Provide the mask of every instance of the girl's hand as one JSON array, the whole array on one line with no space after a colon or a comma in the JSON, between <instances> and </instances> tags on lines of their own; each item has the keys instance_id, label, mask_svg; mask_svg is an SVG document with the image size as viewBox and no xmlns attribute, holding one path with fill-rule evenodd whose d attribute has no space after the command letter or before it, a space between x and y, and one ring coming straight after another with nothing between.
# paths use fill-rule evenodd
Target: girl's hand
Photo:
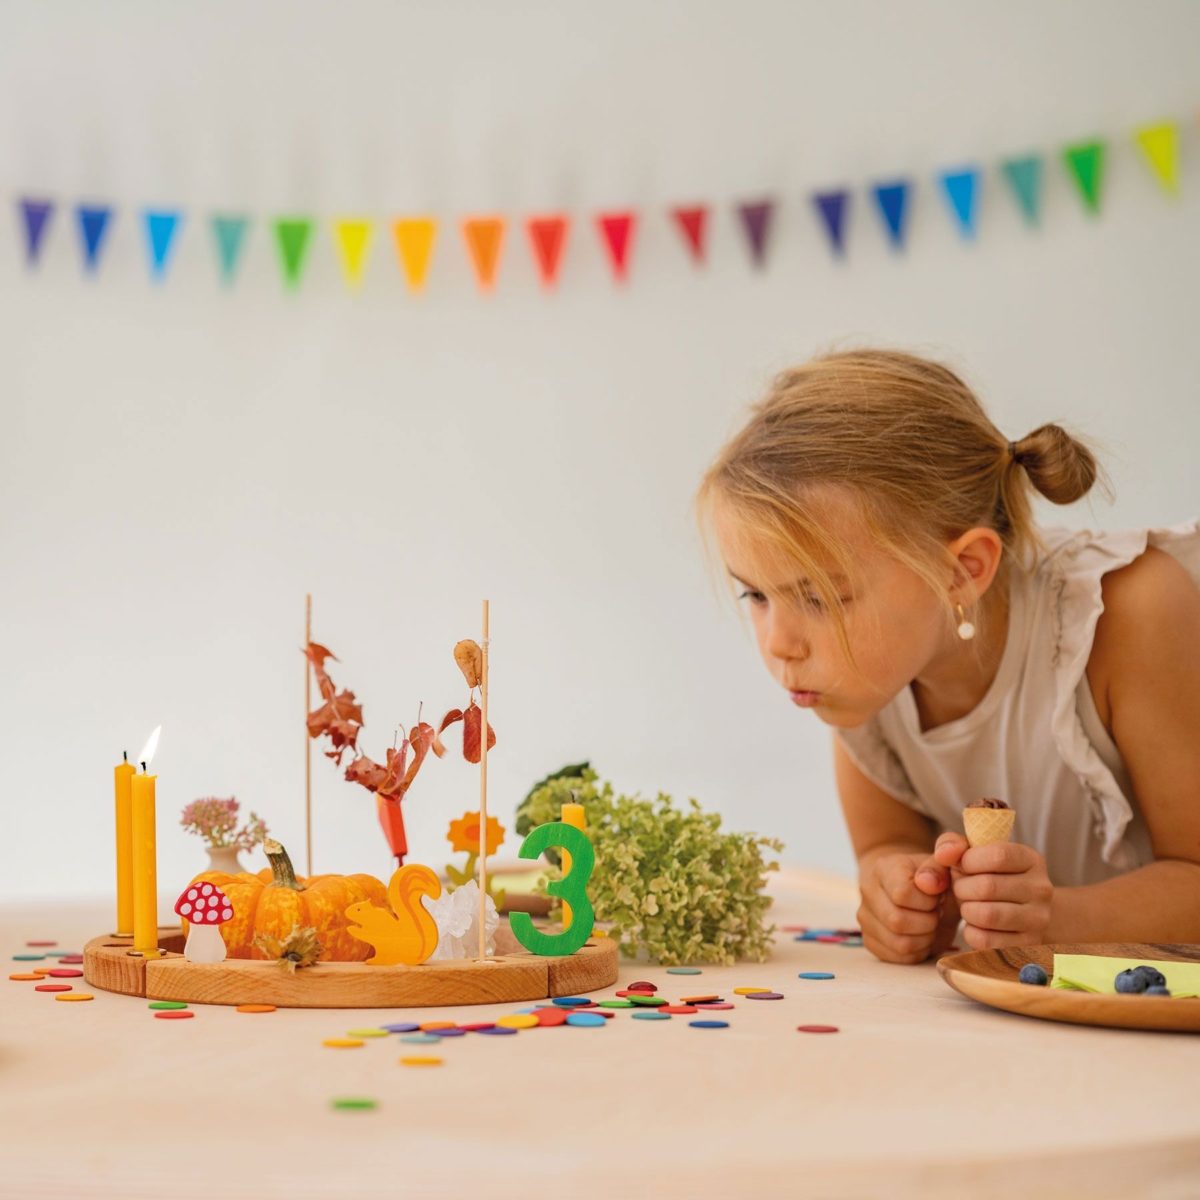
<instances>
[{"instance_id":1,"label":"girl's hand","mask_svg":"<svg viewBox=\"0 0 1200 1200\"><path fill-rule=\"evenodd\" d=\"M957 902L952 894L942 895L949 883L949 872L932 867L941 877L940 887L932 891L923 891L914 880L918 869L930 869L932 861L924 854L894 853L881 855L873 860L860 880L862 902L857 915L866 948L882 961L909 964L920 963L946 949L953 940L959 921Z\"/></svg>"},{"instance_id":2,"label":"girl's hand","mask_svg":"<svg viewBox=\"0 0 1200 1200\"><path fill-rule=\"evenodd\" d=\"M1006 842L971 848L963 835L948 831L938 838L933 855L937 863L951 869L952 889L965 924L963 940L974 949L989 949L1042 943L1050 923L1054 892L1043 856L1027 845Z\"/></svg>"}]
</instances>

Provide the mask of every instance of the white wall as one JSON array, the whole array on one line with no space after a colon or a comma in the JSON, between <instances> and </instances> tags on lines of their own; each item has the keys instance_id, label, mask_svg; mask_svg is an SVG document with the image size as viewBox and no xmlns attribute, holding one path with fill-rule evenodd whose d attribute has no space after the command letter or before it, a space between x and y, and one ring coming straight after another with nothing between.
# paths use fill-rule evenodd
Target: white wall
<instances>
[{"instance_id":1,"label":"white wall","mask_svg":"<svg viewBox=\"0 0 1200 1200\"><path fill-rule=\"evenodd\" d=\"M1109 442L1118 504L1052 516L1077 524L1174 523L1200 508L1195 312L1200 194L1195 63L1200 7L1189 3L513 3L8 3L0 5L0 353L0 615L5 633L0 799L6 819L0 897L99 892L111 887L111 766L159 721L160 877L166 894L202 861L201 847L174 827L178 808L201 793L235 793L301 855L303 802L301 635L304 591L315 594L316 634L343 658L337 674L366 704L365 748L380 756L395 723L461 700L450 645L477 632L479 598L493 600L493 807L504 820L534 777L586 755L623 788L693 794L737 826L783 836L789 860L846 870L852 864L832 786L826 729L778 694L703 568L688 506L700 470L774 370L835 342L884 341L943 356L967 374L1011 436L1061 417ZM424 298L409 298L382 240L360 295L339 283L326 221L341 213L592 211L631 202L645 211L628 288L614 288L591 227L575 229L558 295L541 294L519 230L512 231L495 296L477 297L456 231L444 231ZM1043 230L1029 234L991 174L975 246L960 243L929 180L934 169L1093 134L1114 136L1102 220L1086 220L1060 171L1051 169ZM254 228L237 288L219 289L203 215L215 205L316 213L326 220L300 294L284 295L263 226ZM891 255L859 195L847 264L832 264L807 206L808 189L903 171L920 180L907 255ZM99 280L84 280L67 212L57 213L40 273L25 273L12 202L24 190L120 205ZM754 275L727 207L715 222L710 266L693 270L663 209L694 197L725 204L769 191L784 198L768 271ZM369 797L316 762L317 869L388 869ZM406 803L413 857L441 865L446 821L478 802L475 771L450 760L429 765ZM1126 135L1162 115L1184 120L1184 197L1164 200ZM144 203L181 204L190 213L166 287L149 284L135 211Z\"/></svg>"}]
</instances>

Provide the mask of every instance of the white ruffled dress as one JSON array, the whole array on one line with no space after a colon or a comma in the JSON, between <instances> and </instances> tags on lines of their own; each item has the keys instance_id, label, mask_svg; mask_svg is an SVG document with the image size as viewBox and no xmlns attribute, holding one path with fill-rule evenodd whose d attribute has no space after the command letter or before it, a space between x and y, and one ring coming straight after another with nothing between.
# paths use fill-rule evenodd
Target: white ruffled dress
<instances>
[{"instance_id":1,"label":"white ruffled dress","mask_svg":"<svg viewBox=\"0 0 1200 1200\"><path fill-rule=\"evenodd\" d=\"M1017 811L1013 840L1031 845L1045 856L1051 880L1060 887L1101 882L1154 860L1153 850L1121 754L1099 718L1085 673L1100 612L1102 575L1131 563L1152 545L1175 556L1200 585L1200 520L1166 528L1108 532L1042 530L1046 550L1030 571L1012 571L1008 638L995 678L976 709L950 722L922 732L912 691L907 686L864 726L835 731L850 757L867 777L901 802L932 819L940 830L962 830L961 810L972 799L987 796L1005 799Z\"/></svg>"}]
</instances>

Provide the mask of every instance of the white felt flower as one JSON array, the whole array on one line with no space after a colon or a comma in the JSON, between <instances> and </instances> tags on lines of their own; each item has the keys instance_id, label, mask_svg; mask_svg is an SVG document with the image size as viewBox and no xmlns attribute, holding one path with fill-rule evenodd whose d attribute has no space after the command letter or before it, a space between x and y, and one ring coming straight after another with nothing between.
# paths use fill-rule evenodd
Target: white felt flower
<instances>
[{"instance_id":1,"label":"white felt flower","mask_svg":"<svg viewBox=\"0 0 1200 1200\"><path fill-rule=\"evenodd\" d=\"M475 958L478 953L478 932L479 892L477 881L473 880L451 892L444 891L436 900L424 895L422 902L435 920L439 935L438 945L428 961ZM499 922L499 915L491 895L486 897L485 929L486 933L486 951L489 956L495 952L494 934Z\"/></svg>"}]
</instances>

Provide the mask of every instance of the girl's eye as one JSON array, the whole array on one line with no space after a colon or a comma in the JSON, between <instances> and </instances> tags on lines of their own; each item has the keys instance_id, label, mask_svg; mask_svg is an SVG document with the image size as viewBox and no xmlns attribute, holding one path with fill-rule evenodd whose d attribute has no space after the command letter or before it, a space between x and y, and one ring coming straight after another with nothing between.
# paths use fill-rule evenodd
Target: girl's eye
<instances>
[{"instance_id":1,"label":"girl's eye","mask_svg":"<svg viewBox=\"0 0 1200 1200\"><path fill-rule=\"evenodd\" d=\"M749 600L752 605L758 605L766 603L766 597L762 592L748 589L739 594L739 600Z\"/></svg>"},{"instance_id":2,"label":"girl's eye","mask_svg":"<svg viewBox=\"0 0 1200 1200\"><path fill-rule=\"evenodd\" d=\"M825 606L819 597L812 595L804 595L802 598L803 603L812 610L820 612L825 610Z\"/></svg>"}]
</instances>

